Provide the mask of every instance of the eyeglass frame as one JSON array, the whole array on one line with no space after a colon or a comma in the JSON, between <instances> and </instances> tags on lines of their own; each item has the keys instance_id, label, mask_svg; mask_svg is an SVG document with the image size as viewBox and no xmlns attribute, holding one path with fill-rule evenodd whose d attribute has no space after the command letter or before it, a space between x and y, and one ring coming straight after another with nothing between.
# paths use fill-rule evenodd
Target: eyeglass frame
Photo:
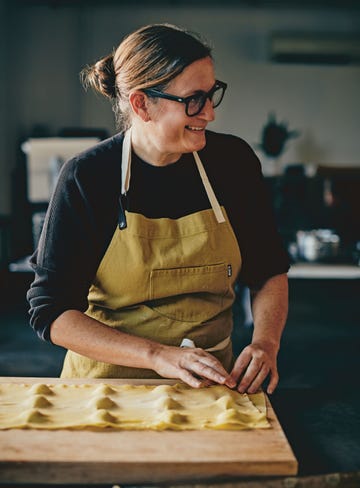
<instances>
[{"instance_id":1,"label":"eyeglass frame","mask_svg":"<svg viewBox=\"0 0 360 488\"><path fill-rule=\"evenodd\" d=\"M205 106L207 99L211 101L214 94L221 87L223 90L222 96L216 105L213 105L213 109L219 106L223 99L225 92L227 88L227 83L223 82L219 80L216 80L214 86L207 92L199 91L198 94L204 96L204 103L200 106L198 111L190 115L188 112L188 108L190 101L194 99L195 94L187 97L181 97L165 93L155 88L147 88L142 90L143 92L151 97L161 98L185 104L185 112L188 117L193 117L199 114Z\"/></svg>"}]
</instances>

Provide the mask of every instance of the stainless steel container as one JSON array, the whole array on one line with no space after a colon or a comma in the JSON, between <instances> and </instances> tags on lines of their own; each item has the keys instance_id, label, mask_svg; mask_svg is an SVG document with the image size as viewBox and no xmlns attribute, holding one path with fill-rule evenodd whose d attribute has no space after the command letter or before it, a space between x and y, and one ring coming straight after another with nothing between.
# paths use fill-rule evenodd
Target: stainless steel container
<instances>
[{"instance_id":1,"label":"stainless steel container","mask_svg":"<svg viewBox=\"0 0 360 488\"><path fill-rule=\"evenodd\" d=\"M336 260L340 255L341 250L340 247L340 237L331 229L315 229L311 230L299 230L296 235L298 259L310 262L326 262Z\"/></svg>"}]
</instances>

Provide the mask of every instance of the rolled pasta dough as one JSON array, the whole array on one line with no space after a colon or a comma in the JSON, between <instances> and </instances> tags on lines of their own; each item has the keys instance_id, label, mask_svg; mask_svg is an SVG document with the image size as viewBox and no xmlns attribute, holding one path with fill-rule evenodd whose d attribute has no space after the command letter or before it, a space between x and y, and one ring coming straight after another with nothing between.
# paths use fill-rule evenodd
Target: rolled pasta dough
<instances>
[{"instance_id":1,"label":"rolled pasta dough","mask_svg":"<svg viewBox=\"0 0 360 488\"><path fill-rule=\"evenodd\" d=\"M265 396L262 392L249 395L239 393L224 386L218 385L198 389L194 389L184 384L166 385L126 385L98 384L29 384L1 383L0 388L0 429L100 429L110 428L120 430L183 430L228 429L236 430L262 428L269 428L270 424L267 418Z\"/></svg>"}]
</instances>

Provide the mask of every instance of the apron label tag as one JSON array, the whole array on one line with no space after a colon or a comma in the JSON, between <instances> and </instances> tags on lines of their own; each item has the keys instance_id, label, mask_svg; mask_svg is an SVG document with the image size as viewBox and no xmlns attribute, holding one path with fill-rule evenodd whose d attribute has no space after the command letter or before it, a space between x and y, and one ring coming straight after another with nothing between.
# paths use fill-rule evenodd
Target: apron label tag
<instances>
[{"instance_id":1,"label":"apron label tag","mask_svg":"<svg viewBox=\"0 0 360 488\"><path fill-rule=\"evenodd\" d=\"M232 267L230 263L227 267L227 273L228 277L231 277L232 275Z\"/></svg>"}]
</instances>

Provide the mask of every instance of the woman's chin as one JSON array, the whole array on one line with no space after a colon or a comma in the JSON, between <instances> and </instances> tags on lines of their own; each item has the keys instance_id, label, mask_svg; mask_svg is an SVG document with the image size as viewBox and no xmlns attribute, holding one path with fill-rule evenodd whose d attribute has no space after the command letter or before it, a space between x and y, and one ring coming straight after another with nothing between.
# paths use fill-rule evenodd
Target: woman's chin
<instances>
[{"instance_id":1,"label":"woman's chin","mask_svg":"<svg viewBox=\"0 0 360 488\"><path fill-rule=\"evenodd\" d=\"M190 151L191 152L195 151L199 151L204 148L206 144L206 140L205 131L200 132L202 133L195 133L195 136L193 137L189 141L188 147L191 148Z\"/></svg>"}]
</instances>

